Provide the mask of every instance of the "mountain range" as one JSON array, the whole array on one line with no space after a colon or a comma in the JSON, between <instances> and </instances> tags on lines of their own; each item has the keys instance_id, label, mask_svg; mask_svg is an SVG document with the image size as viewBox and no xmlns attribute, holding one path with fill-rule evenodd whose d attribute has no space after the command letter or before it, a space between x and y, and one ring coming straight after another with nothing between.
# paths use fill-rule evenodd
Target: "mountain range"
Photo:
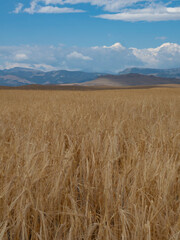
<instances>
[{"instance_id":1,"label":"mountain range","mask_svg":"<svg viewBox=\"0 0 180 240\"><path fill-rule=\"evenodd\" d=\"M129 68L125 69L126 70L120 72L119 74L121 75L133 73L141 74L146 75L153 75L157 77L172 78L180 78L180 68L165 69L161 69L145 68Z\"/></svg>"},{"instance_id":2,"label":"mountain range","mask_svg":"<svg viewBox=\"0 0 180 240\"><path fill-rule=\"evenodd\" d=\"M126 86L147 85L170 84L180 84L180 68L172 69L161 69L139 68L128 68L116 75L112 75L103 73L90 73L79 71L71 71L61 70L55 71L45 72L38 70L31 69L25 68L20 68L16 67L16 68L0 70L0 86L17 86L37 84L44 85L55 85L72 84L76 84L84 86L98 86L102 85L113 86Z\"/></svg>"},{"instance_id":3,"label":"mountain range","mask_svg":"<svg viewBox=\"0 0 180 240\"><path fill-rule=\"evenodd\" d=\"M0 85L3 86L18 86L32 84L40 84L44 85L51 84L57 85L58 84L68 84L79 83L93 80L104 74L96 73L90 73L79 71L68 71L64 70L45 72L38 70L31 69L25 68L20 68L16 68L1 70L0 71Z\"/></svg>"}]
</instances>

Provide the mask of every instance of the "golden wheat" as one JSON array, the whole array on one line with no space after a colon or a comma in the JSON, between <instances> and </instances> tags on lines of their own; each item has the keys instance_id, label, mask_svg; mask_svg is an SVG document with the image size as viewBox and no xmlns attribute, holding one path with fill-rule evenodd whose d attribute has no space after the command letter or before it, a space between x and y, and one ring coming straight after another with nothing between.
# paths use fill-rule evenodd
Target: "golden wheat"
<instances>
[{"instance_id":1,"label":"golden wheat","mask_svg":"<svg viewBox=\"0 0 180 240\"><path fill-rule=\"evenodd\" d=\"M170 89L129 90L120 90L84 92L62 91L0 91L0 239L5 240L84 240L120 240L180 240L180 89Z\"/></svg>"}]
</instances>

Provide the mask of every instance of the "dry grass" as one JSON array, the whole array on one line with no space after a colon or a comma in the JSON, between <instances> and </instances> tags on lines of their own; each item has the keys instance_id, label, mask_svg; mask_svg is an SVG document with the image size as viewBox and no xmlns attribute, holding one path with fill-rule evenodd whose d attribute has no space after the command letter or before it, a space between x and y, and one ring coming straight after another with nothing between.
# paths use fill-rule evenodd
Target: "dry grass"
<instances>
[{"instance_id":1,"label":"dry grass","mask_svg":"<svg viewBox=\"0 0 180 240\"><path fill-rule=\"evenodd\" d=\"M101 240L156 240L180 240L180 116L180 89L150 89L148 90L124 90L85 92L47 91L0 91L0 239L5 240L52 240L90 240L94 239Z\"/></svg>"}]
</instances>

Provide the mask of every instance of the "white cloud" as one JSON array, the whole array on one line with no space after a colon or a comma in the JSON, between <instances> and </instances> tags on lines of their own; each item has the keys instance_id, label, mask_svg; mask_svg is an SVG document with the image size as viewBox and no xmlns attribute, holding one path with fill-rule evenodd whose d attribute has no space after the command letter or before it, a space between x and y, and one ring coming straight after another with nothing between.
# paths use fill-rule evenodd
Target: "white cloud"
<instances>
[{"instance_id":1,"label":"white cloud","mask_svg":"<svg viewBox=\"0 0 180 240\"><path fill-rule=\"evenodd\" d=\"M28 59L27 55L23 53L19 53L15 55L15 59L19 61Z\"/></svg>"},{"instance_id":2,"label":"white cloud","mask_svg":"<svg viewBox=\"0 0 180 240\"><path fill-rule=\"evenodd\" d=\"M123 46L119 43L116 43L111 46L103 46L104 49L108 49L119 50L125 50L125 47Z\"/></svg>"},{"instance_id":3,"label":"white cloud","mask_svg":"<svg viewBox=\"0 0 180 240\"><path fill-rule=\"evenodd\" d=\"M32 1L29 8L25 8L24 10L21 11L31 14L32 14L36 12L37 2L38 1Z\"/></svg>"},{"instance_id":4,"label":"white cloud","mask_svg":"<svg viewBox=\"0 0 180 240\"><path fill-rule=\"evenodd\" d=\"M80 13L85 11L77 9L76 9L64 7L62 8L55 6L45 6L37 5L37 3L36 2L32 2L30 7L28 8L26 8L22 11L30 14L39 13L47 13L45 14L50 13L48 14L57 13L55 14L60 13L58 14L65 13Z\"/></svg>"},{"instance_id":5,"label":"white cloud","mask_svg":"<svg viewBox=\"0 0 180 240\"><path fill-rule=\"evenodd\" d=\"M163 41L167 39L168 38L164 36L160 36L155 38L157 40L162 40Z\"/></svg>"},{"instance_id":6,"label":"white cloud","mask_svg":"<svg viewBox=\"0 0 180 240\"><path fill-rule=\"evenodd\" d=\"M14 12L15 13L25 12L30 14L39 13L80 13L85 11L80 9L76 9L75 6L78 4L83 3L84 5L88 3L94 6L101 7L104 11L112 13L101 14L95 17L99 18L111 20L118 20L131 22L142 21L150 21L148 22L157 21L180 20L180 7L176 3L176 7L172 7L172 1L143 0L30 0L30 7L23 8L23 4L19 3Z\"/></svg>"},{"instance_id":7,"label":"white cloud","mask_svg":"<svg viewBox=\"0 0 180 240\"><path fill-rule=\"evenodd\" d=\"M45 71L52 71L57 70L59 69L50 65L44 64L32 64L28 63L30 64L15 62L6 62L2 65L0 65L0 69L2 70L5 69L9 69L17 67L24 68L29 68Z\"/></svg>"},{"instance_id":8,"label":"white cloud","mask_svg":"<svg viewBox=\"0 0 180 240\"><path fill-rule=\"evenodd\" d=\"M23 7L23 4L21 3L19 3L13 12L14 13L18 14L19 13L20 13Z\"/></svg>"},{"instance_id":9,"label":"white cloud","mask_svg":"<svg viewBox=\"0 0 180 240\"><path fill-rule=\"evenodd\" d=\"M19 3L13 12L17 14L21 12L30 13L28 14L41 13L60 13L58 14L65 13L81 13L86 11L78 9L63 7L52 6L48 4L52 2L50 1L45 1L33 0L30 2L30 6L23 9L23 6L25 6L21 3ZM37 4L40 2L45 2L46 6L41 6L43 5ZM54 1L54 3L58 3L58 1Z\"/></svg>"},{"instance_id":10,"label":"white cloud","mask_svg":"<svg viewBox=\"0 0 180 240\"><path fill-rule=\"evenodd\" d=\"M59 69L50 65L44 64L35 64L31 66L34 68L39 70L48 71L52 71L57 70Z\"/></svg>"},{"instance_id":11,"label":"white cloud","mask_svg":"<svg viewBox=\"0 0 180 240\"><path fill-rule=\"evenodd\" d=\"M75 59L88 60L94 60L88 56L84 56L84 55L78 52L75 51L67 55L67 58L71 59Z\"/></svg>"},{"instance_id":12,"label":"white cloud","mask_svg":"<svg viewBox=\"0 0 180 240\"><path fill-rule=\"evenodd\" d=\"M147 66L156 67L176 67L180 65L180 45L179 45L175 43L165 43L160 46L156 48L152 48L142 49L132 48L133 54L139 59Z\"/></svg>"},{"instance_id":13,"label":"white cloud","mask_svg":"<svg viewBox=\"0 0 180 240\"><path fill-rule=\"evenodd\" d=\"M5 62L2 66L1 64L1 69L9 69L17 67L26 68L30 68L33 66L30 64L21 63L13 62Z\"/></svg>"},{"instance_id":14,"label":"white cloud","mask_svg":"<svg viewBox=\"0 0 180 240\"><path fill-rule=\"evenodd\" d=\"M65 8L60 8L59 5L63 6L64 5L74 5L82 3L85 4L89 3L90 4L94 6L102 7L105 11L114 12L116 12L120 10L125 7L133 6L135 4L143 2L151 2L154 0L143 0L145 1L139 0L91 0L31 0L30 3L30 7L23 9L23 5L19 5L19 7L14 10L15 13L24 12L31 14L38 13L58 13L81 12L85 12L82 10L67 7ZM69 9L69 11L68 11L64 9Z\"/></svg>"},{"instance_id":15,"label":"white cloud","mask_svg":"<svg viewBox=\"0 0 180 240\"><path fill-rule=\"evenodd\" d=\"M19 46L0 46L0 67L3 68L22 67L26 67L38 69L47 71L52 70L60 69L71 70L78 70L94 72L119 72L119 71L129 67L142 67L165 68L171 68L180 66L180 45L173 43L165 43L155 48L147 48L143 49L133 48L127 48L123 46L119 43L116 43L110 46L100 46L84 48L76 47L69 47L61 45L57 46L31 46L27 45Z\"/></svg>"},{"instance_id":16,"label":"white cloud","mask_svg":"<svg viewBox=\"0 0 180 240\"><path fill-rule=\"evenodd\" d=\"M151 2L154 0L143 0L145 1L139 0L32 0L31 2L39 3L41 2L47 5L53 4L54 5L63 5L67 4L74 5L82 3L88 3L94 6L96 6L103 7L105 11L109 11L111 12L118 11L122 8L129 6L131 6L134 4L144 2Z\"/></svg>"},{"instance_id":17,"label":"white cloud","mask_svg":"<svg viewBox=\"0 0 180 240\"><path fill-rule=\"evenodd\" d=\"M38 8L40 9L36 12L39 13L78 13L83 12L85 11L71 8L62 8L50 6L46 6L44 7Z\"/></svg>"},{"instance_id":18,"label":"white cloud","mask_svg":"<svg viewBox=\"0 0 180 240\"><path fill-rule=\"evenodd\" d=\"M102 14L96 17L105 19L114 20L118 20L131 22L142 21L147 21L151 22L156 21L161 21L176 20L180 20L180 7L176 7L172 8L159 5L156 6L139 9L125 9L120 12L121 13L109 14Z\"/></svg>"}]
</instances>

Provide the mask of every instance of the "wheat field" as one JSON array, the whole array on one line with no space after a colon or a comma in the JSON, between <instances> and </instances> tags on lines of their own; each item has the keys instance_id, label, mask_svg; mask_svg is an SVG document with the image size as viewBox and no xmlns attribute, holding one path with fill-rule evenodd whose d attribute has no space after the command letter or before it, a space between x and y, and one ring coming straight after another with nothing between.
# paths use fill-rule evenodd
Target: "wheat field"
<instances>
[{"instance_id":1,"label":"wheat field","mask_svg":"<svg viewBox=\"0 0 180 240\"><path fill-rule=\"evenodd\" d=\"M133 240L180 240L180 88L156 88L152 89L85 91L36 91L0 90L0 240Z\"/></svg>"}]
</instances>

